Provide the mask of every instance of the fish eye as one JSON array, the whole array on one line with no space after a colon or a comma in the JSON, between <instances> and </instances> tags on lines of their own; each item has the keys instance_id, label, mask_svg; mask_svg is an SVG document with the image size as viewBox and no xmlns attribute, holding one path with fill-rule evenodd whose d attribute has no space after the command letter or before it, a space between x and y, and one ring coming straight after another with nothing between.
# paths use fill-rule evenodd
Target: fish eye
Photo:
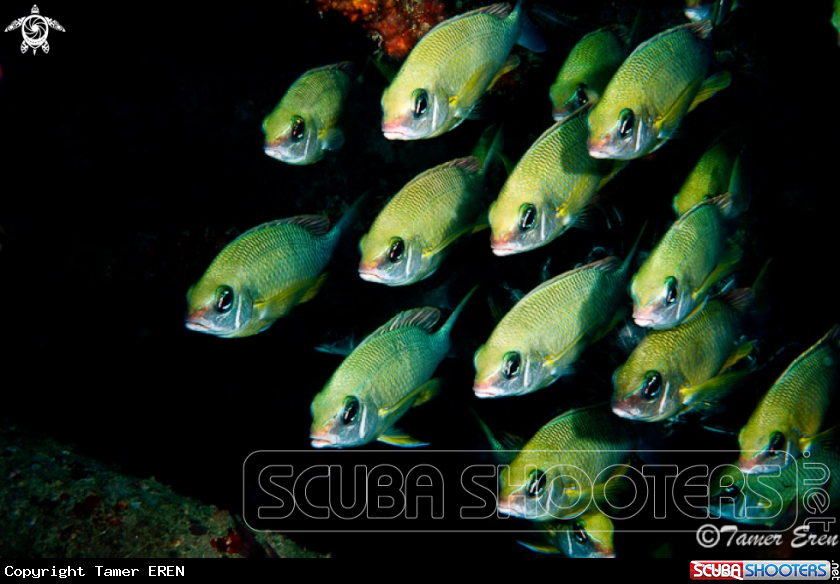
<instances>
[{"instance_id":1,"label":"fish eye","mask_svg":"<svg viewBox=\"0 0 840 584\"><path fill-rule=\"evenodd\" d=\"M584 526L583 522L578 521L573 524L572 529L574 540L578 543L582 545L586 543L588 539Z\"/></svg>"},{"instance_id":2,"label":"fish eye","mask_svg":"<svg viewBox=\"0 0 840 584\"><path fill-rule=\"evenodd\" d=\"M526 231L531 229L534 227L536 220L536 209L534 205L529 203L521 205L519 210L520 214L520 220L519 225L521 230Z\"/></svg>"},{"instance_id":3,"label":"fish eye","mask_svg":"<svg viewBox=\"0 0 840 584\"><path fill-rule=\"evenodd\" d=\"M520 373L521 357L518 352L507 352L503 359L503 364L502 375L507 380L511 380L517 377Z\"/></svg>"},{"instance_id":4,"label":"fish eye","mask_svg":"<svg viewBox=\"0 0 840 584\"><path fill-rule=\"evenodd\" d=\"M734 483L722 488L719 494L720 498L726 497L735 500L741 495L741 489Z\"/></svg>"},{"instance_id":5,"label":"fish eye","mask_svg":"<svg viewBox=\"0 0 840 584\"><path fill-rule=\"evenodd\" d=\"M303 138L306 128L305 122L303 118L299 116L294 116L291 121L291 136L293 141L298 142Z\"/></svg>"},{"instance_id":6,"label":"fish eye","mask_svg":"<svg viewBox=\"0 0 840 584\"><path fill-rule=\"evenodd\" d=\"M359 410L359 399L353 396L350 396L345 399L344 409L342 415L342 421L345 425L349 425L355 423Z\"/></svg>"},{"instance_id":7,"label":"fish eye","mask_svg":"<svg viewBox=\"0 0 840 584\"><path fill-rule=\"evenodd\" d=\"M779 456L784 452L785 448L785 436L780 432L776 431L771 434L770 439L769 445L767 452L769 456Z\"/></svg>"},{"instance_id":8,"label":"fish eye","mask_svg":"<svg viewBox=\"0 0 840 584\"><path fill-rule=\"evenodd\" d=\"M673 305L676 300L677 296L677 285L678 283L675 277L671 276L666 278L665 285L665 305L669 306Z\"/></svg>"},{"instance_id":9,"label":"fish eye","mask_svg":"<svg viewBox=\"0 0 840 584\"><path fill-rule=\"evenodd\" d=\"M215 305L218 312L225 313L229 311L233 304L234 294L232 288L226 285L218 287L216 291L216 303Z\"/></svg>"},{"instance_id":10,"label":"fish eye","mask_svg":"<svg viewBox=\"0 0 840 584\"><path fill-rule=\"evenodd\" d=\"M662 384L662 378L660 373L656 371L650 371L646 373L641 389L642 391L642 398L647 401L651 401L657 398L661 392Z\"/></svg>"},{"instance_id":11,"label":"fish eye","mask_svg":"<svg viewBox=\"0 0 840 584\"><path fill-rule=\"evenodd\" d=\"M635 125L635 113L630 109L625 109L621 111L619 119L619 137L626 138L631 135Z\"/></svg>"},{"instance_id":12,"label":"fish eye","mask_svg":"<svg viewBox=\"0 0 840 584\"><path fill-rule=\"evenodd\" d=\"M395 263L399 262L402 258L405 250L405 245L403 240L399 237L391 238L390 245L388 254L388 258L391 263Z\"/></svg>"},{"instance_id":13,"label":"fish eye","mask_svg":"<svg viewBox=\"0 0 840 584\"><path fill-rule=\"evenodd\" d=\"M412 93L413 109L413 115L415 119L422 117L426 113L428 106L428 93L423 89L417 89Z\"/></svg>"},{"instance_id":14,"label":"fish eye","mask_svg":"<svg viewBox=\"0 0 840 584\"><path fill-rule=\"evenodd\" d=\"M545 473L541 470L534 470L529 474L528 492L528 496L533 497L537 497L541 495L544 490L546 481Z\"/></svg>"},{"instance_id":15,"label":"fish eye","mask_svg":"<svg viewBox=\"0 0 840 584\"><path fill-rule=\"evenodd\" d=\"M589 102L586 92L587 87L584 83L580 83L577 88L574 97L579 108L585 105Z\"/></svg>"}]
</instances>

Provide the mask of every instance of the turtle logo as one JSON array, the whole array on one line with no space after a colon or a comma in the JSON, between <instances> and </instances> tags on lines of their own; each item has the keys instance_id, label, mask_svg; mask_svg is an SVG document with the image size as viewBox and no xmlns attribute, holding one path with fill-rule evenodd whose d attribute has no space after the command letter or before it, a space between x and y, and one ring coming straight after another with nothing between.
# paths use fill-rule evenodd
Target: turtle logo
<instances>
[{"instance_id":1,"label":"turtle logo","mask_svg":"<svg viewBox=\"0 0 840 584\"><path fill-rule=\"evenodd\" d=\"M45 53L49 53L49 45L46 40L48 35L49 28L64 32L65 30L57 21L40 15L37 5L33 5L30 15L13 21L3 32L8 32L20 28L22 29L23 41L20 48L22 53L25 53L30 46L33 50L34 55L39 47Z\"/></svg>"}]
</instances>

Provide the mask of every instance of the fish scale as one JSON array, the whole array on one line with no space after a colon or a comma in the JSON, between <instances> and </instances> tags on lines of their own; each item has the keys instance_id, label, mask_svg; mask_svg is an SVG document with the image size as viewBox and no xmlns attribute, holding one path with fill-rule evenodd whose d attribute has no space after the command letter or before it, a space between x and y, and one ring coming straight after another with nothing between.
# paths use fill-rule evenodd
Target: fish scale
<instances>
[{"instance_id":1,"label":"fish scale","mask_svg":"<svg viewBox=\"0 0 840 584\"><path fill-rule=\"evenodd\" d=\"M225 248L211 266L208 272L212 274L218 269L223 271L227 265L232 271L244 275L246 268L259 298L267 298L296 283L305 281L318 275L329 260L336 243L338 234L335 229L324 236L314 235L305 228L292 224L284 224L248 235L239 245Z\"/></svg>"},{"instance_id":2,"label":"fish scale","mask_svg":"<svg viewBox=\"0 0 840 584\"><path fill-rule=\"evenodd\" d=\"M834 327L823 338L792 362L767 392L740 433L741 451L759 451L766 447L772 432L781 430L790 441L803 440L807 443L818 433L824 417L840 379L839 369L840 349L838 345L840 325Z\"/></svg>"},{"instance_id":3,"label":"fish scale","mask_svg":"<svg viewBox=\"0 0 840 584\"><path fill-rule=\"evenodd\" d=\"M726 301L714 299L695 317L673 329L659 331L654 329L643 339L625 363L623 374L632 379L641 379L648 370L665 368L677 372L677 377L688 387L709 379L718 373L726 362L740 336L740 320L737 312ZM637 385L631 385L624 388L628 392L636 389Z\"/></svg>"},{"instance_id":4,"label":"fish scale","mask_svg":"<svg viewBox=\"0 0 840 584\"><path fill-rule=\"evenodd\" d=\"M696 206L677 220L663 237L639 269L632 283L632 289L640 307L644 307L661 294L667 277L674 276L680 286L688 285L692 291L697 290L705 281L719 262L727 246L727 231L717 205L714 201L710 200Z\"/></svg>"},{"instance_id":5,"label":"fish scale","mask_svg":"<svg viewBox=\"0 0 840 584\"><path fill-rule=\"evenodd\" d=\"M605 91L602 103L610 103L614 98L623 101L632 96L633 92L641 88L648 100L647 104L651 109L651 116L657 117L666 111L691 82L704 78L708 70L711 52L708 44L697 36L692 30L698 30L698 25L688 24L660 34L640 45L618 70ZM619 110L616 110L614 120L618 117Z\"/></svg>"},{"instance_id":6,"label":"fish scale","mask_svg":"<svg viewBox=\"0 0 840 584\"><path fill-rule=\"evenodd\" d=\"M519 27L518 12L509 18L501 18L495 14L480 13L475 15L464 16L441 23L439 30L433 30L424 37L425 42L419 43L409 57L413 65L435 73L439 63L446 62L446 75L441 75L441 81L445 87L452 88L450 95L457 93L457 88L463 87L475 74L477 64L485 63L488 54L492 58L487 64L487 70L498 70L505 61L516 39ZM423 68L420 64L427 64Z\"/></svg>"},{"instance_id":7,"label":"fish scale","mask_svg":"<svg viewBox=\"0 0 840 584\"><path fill-rule=\"evenodd\" d=\"M368 235L372 246L374 241L384 245L394 235L408 232L421 237L427 245L443 241L456 230L473 222L478 211L478 206L474 196L475 190L480 183L480 175L458 166L448 165L424 174L410 183L394 197L376 219Z\"/></svg>"},{"instance_id":8,"label":"fish scale","mask_svg":"<svg viewBox=\"0 0 840 584\"><path fill-rule=\"evenodd\" d=\"M507 234L520 233L520 251L525 251L548 243L563 233L566 229L592 201L600 184L613 168L613 162L593 158L589 155L587 144L588 126L586 116L587 108L583 108L574 114L555 124L539 137L522 157L503 186L489 213L491 228L494 238L505 238ZM548 217L537 217L537 223L547 222L549 233L532 243L527 242L527 237L535 237L540 228L533 228L534 235L520 229L520 208L524 204L533 204L539 214L548 214Z\"/></svg>"},{"instance_id":9,"label":"fish scale","mask_svg":"<svg viewBox=\"0 0 840 584\"><path fill-rule=\"evenodd\" d=\"M507 469L503 469L499 501L505 500L514 495L524 495L528 509L513 510L515 515L537 520L574 517L585 511L591 500L585 496L569 510L559 511L560 497L549 500L547 494L538 495L545 498L539 503L525 495L531 470L539 470L545 474L547 485L558 479L568 488L574 481L559 479L560 475L575 477L585 491L599 478L594 487L601 485L619 469L612 469L599 477L600 473L611 466L624 464L630 455L629 450L637 446L638 439L632 429L632 423L612 415L609 409L599 405L568 411L542 426L518 453ZM571 503L577 496L573 494L562 495L563 503ZM597 499L601 496L593 493Z\"/></svg>"},{"instance_id":10,"label":"fish scale","mask_svg":"<svg viewBox=\"0 0 840 584\"><path fill-rule=\"evenodd\" d=\"M274 115L284 123L303 110L317 112L317 120L319 128L329 128L337 124L342 110L342 104L349 88L350 80L346 73L337 69L311 71L293 84L294 91L290 91L282 101L279 108Z\"/></svg>"},{"instance_id":11,"label":"fish scale","mask_svg":"<svg viewBox=\"0 0 840 584\"><path fill-rule=\"evenodd\" d=\"M480 397L492 384L496 395L519 395L535 391L552 383L568 371L588 344L606 332L608 326L614 323L624 299L631 253L622 265L616 257L607 258L562 274L542 284L523 297L501 320L475 356L476 375L474 388ZM524 373L513 378L500 379L508 354L514 351L520 353ZM522 387L510 384L512 379Z\"/></svg>"}]
</instances>

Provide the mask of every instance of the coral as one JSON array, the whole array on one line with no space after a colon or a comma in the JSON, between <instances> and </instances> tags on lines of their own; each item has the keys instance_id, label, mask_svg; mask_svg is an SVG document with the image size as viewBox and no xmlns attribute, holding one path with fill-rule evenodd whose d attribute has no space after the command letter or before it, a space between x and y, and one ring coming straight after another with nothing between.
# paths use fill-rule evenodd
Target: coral
<instances>
[{"instance_id":1,"label":"coral","mask_svg":"<svg viewBox=\"0 0 840 584\"><path fill-rule=\"evenodd\" d=\"M91 459L75 454L68 446L19 430L7 422L0 421L0 526L0 557L57 558L115 558L138 557L154 558L225 557L318 557L280 534L253 534L238 518L223 510L177 494L154 479L138 479Z\"/></svg>"},{"instance_id":2,"label":"coral","mask_svg":"<svg viewBox=\"0 0 840 584\"><path fill-rule=\"evenodd\" d=\"M360 22L362 27L378 43L381 50L388 56L399 58L405 57L421 37L437 24L448 18L444 2L432 0L313 0L320 13L331 10L340 12L352 22Z\"/></svg>"}]
</instances>

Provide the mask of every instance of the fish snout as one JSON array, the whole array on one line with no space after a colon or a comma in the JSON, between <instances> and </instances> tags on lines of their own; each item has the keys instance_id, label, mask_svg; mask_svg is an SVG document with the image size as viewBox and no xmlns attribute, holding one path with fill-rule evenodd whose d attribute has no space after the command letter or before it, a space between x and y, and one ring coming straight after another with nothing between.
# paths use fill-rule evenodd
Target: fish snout
<instances>
[{"instance_id":1,"label":"fish snout","mask_svg":"<svg viewBox=\"0 0 840 584\"><path fill-rule=\"evenodd\" d=\"M618 401L614 400L613 402L612 409L613 413L623 418L630 419L638 419L641 415L641 411L638 407L634 405L628 400L622 400Z\"/></svg>"},{"instance_id":2,"label":"fish snout","mask_svg":"<svg viewBox=\"0 0 840 584\"><path fill-rule=\"evenodd\" d=\"M365 263L361 261L358 271L361 278L366 281L375 282L382 282L385 280L381 275L376 262Z\"/></svg>"},{"instance_id":3,"label":"fish snout","mask_svg":"<svg viewBox=\"0 0 840 584\"><path fill-rule=\"evenodd\" d=\"M311 444L314 448L337 447L336 438L328 432L323 430L321 431L314 431L310 433Z\"/></svg>"},{"instance_id":4,"label":"fish snout","mask_svg":"<svg viewBox=\"0 0 840 584\"><path fill-rule=\"evenodd\" d=\"M605 159L612 158L609 149L609 141L608 137L598 138L594 138L590 136L587 142L587 146L590 157L598 159Z\"/></svg>"},{"instance_id":5,"label":"fish snout","mask_svg":"<svg viewBox=\"0 0 840 584\"><path fill-rule=\"evenodd\" d=\"M495 386L489 380L484 382L479 382L475 383L473 389L477 398L491 398L498 397L503 395L503 391L499 388Z\"/></svg>"},{"instance_id":6,"label":"fish snout","mask_svg":"<svg viewBox=\"0 0 840 584\"><path fill-rule=\"evenodd\" d=\"M385 138L391 140L406 140L410 139L410 135L406 132L401 120L398 118L387 122L384 117L381 124L382 132Z\"/></svg>"},{"instance_id":7,"label":"fish snout","mask_svg":"<svg viewBox=\"0 0 840 584\"><path fill-rule=\"evenodd\" d=\"M514 254L519 251L519 247L516 243L512 241L512 233L508 231L499 235L491 234L490 241L492 252L497 256L505 256Z\"/></svg>"}]
</instances>

